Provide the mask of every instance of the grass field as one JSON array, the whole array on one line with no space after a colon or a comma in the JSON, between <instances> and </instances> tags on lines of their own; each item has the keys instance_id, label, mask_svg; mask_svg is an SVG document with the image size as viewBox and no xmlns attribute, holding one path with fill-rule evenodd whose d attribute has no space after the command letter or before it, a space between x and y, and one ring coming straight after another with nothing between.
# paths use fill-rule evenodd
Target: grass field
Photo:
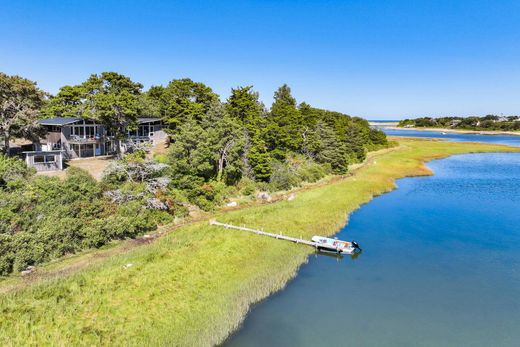
<instances>
[{"instance_id":1,"label":"grass field","mask_svg":"<svg viewBox=\"0 0 520 347\"><path fill-rule=\"evenodd\" d=\"M201 222L176 229L152 243L106 258L81 271L29 284L0 295L0 346L41 345L93 345L210 346L219 343L240 324L251 304L282 288L312 252L312 248L238 231L220 229ZM300 192L294 201L285 201L228 212L215 216L221 221L307 238L315 234L331 235L344 225L348 214L374 197L395 188L394 180L405 176L426 175L432 173L422 163L429 160L459 153L516 151L520 150L496 145L418 140L400 140L400 147L381 154L369 164L358 169L354 175L327 185ZM0 282L0 287L18 281L23 284L24 278Z\"/></svg>"}]
</instances>

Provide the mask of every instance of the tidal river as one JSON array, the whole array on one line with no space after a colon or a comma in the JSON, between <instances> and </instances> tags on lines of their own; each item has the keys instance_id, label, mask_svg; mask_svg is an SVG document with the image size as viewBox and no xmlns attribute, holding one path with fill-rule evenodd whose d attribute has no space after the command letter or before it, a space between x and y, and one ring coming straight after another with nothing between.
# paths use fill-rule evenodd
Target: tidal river
<instances>
[{"instance_id":1,"label":"tidal river","mask_svg":"<svg viewBox=\"0 0 520 347\"><path fill-rule=\"evenodd\" d=\"M313 255L287 287L254 307L247 317L241 329L225 342L225 346L430 346L520 346L520 154L467 154L431 162L427 165L436 173L432 177L407 178L397 181L398 189L376 198L351 215L348 225L336 235L339 239L358 241L364 250L357 258Z\"/></svg>"}]
</instances>

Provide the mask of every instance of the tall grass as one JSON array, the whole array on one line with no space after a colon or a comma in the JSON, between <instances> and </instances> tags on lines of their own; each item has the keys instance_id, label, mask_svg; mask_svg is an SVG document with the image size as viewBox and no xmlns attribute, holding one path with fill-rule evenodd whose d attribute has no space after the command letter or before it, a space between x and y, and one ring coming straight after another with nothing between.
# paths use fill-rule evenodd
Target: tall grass
<instances>
[{"instance_id":1,"label":"tall grass","mask_svg":"<svg viewBox=\"0 0 520 347\"><path fill-rule=\"evenodd\" d=\"M201 223L181 228L150 244L110 258L76 274L40 283L0 296L0 345L12 346L27 345L95 345L210 346L220 342L239 326L251 304L258 301L284 286L313 250L307 247L239 231L221 229ZM218 215L219 220L306 238L315 234L328 235L335 233L345 222L348 214L374 197L395 188L394 179L406 176L431 174L423 165L424 161L464 152L498 152L519 150L495 145L455 143L432 141L401 140L399 148L380 155L372 163L360 169L351 177L325 186L300 193L294 201L259 206Z\"/></svg>"}]
</instances>

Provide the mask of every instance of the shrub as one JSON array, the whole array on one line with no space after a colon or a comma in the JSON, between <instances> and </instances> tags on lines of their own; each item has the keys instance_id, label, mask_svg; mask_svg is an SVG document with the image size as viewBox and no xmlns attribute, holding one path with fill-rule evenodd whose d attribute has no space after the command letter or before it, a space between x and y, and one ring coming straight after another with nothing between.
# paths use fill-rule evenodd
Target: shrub
<instances>
[{"instance_id":1,"label":"shrub","mask_svg":"<svg viewBox=\"0 0 520 347\"><path fill-rule=\"evenodd\" d=\"M35 173L35 170L26 166L25 162L19 159L11 157L8 157L4 155L0 155L0 189L6 189L13 190L21 187L26 180Z\"/></svg>"},{"instance_id":2,"label":"shrub","mask_svg":"<svg viewBox=\"0 0 520 347\"><path fill-rule=\"evenodd\" d=\"M283 190L287 190L293 187L299 186L301 184L301 180L295 172L295 169L289 165L288 161L282 162L277 160L273 160L271 167L272 172L270 180L270 190L273 191Z\"/></svg>"},{"instance_id":3,"label":"shrub","mask_svg":"<svg viewBox=\"0 0 520 347\"><path fill-rule=\"evenodd\" d=\"M303 181L308 182L315 182L321 179L332 172L330 164L320 164L307 160L298 167L297 172L298 177Z\"/></svg>"},{"instance_id":4,"label":"shrub","mask_svg":"<svg viewBox=\"0 0 520 347\"><path fill-rule=\"evenodd\" d=\"M245 177L241 179L241 181L237 184L237 188L241 194L245 196L249 196L253 194L256 190L256 186L254 181L249 178Z\"/></svg>"}]
</instances>

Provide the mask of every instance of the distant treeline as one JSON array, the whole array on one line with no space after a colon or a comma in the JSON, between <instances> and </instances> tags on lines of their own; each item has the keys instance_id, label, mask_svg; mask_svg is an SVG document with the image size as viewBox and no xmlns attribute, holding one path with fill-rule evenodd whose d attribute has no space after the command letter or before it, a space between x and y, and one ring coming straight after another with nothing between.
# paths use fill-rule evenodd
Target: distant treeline
<instances>
[{"instance_id":1,"label":"distant treeline","mask_svg":"<svg viewBox=\"0 0 520 347\"><path fill-rule=\"evenodd\" d=\"M520 116L507 116L487 115L483 117L440 117L438 118L424 117L413 119L406 119L399 122L398 126L403 127L418 127L441 128L450 128L470 130L491 130L512 131L516 131L520 130Z\"/></svg>"}]
</instances>

